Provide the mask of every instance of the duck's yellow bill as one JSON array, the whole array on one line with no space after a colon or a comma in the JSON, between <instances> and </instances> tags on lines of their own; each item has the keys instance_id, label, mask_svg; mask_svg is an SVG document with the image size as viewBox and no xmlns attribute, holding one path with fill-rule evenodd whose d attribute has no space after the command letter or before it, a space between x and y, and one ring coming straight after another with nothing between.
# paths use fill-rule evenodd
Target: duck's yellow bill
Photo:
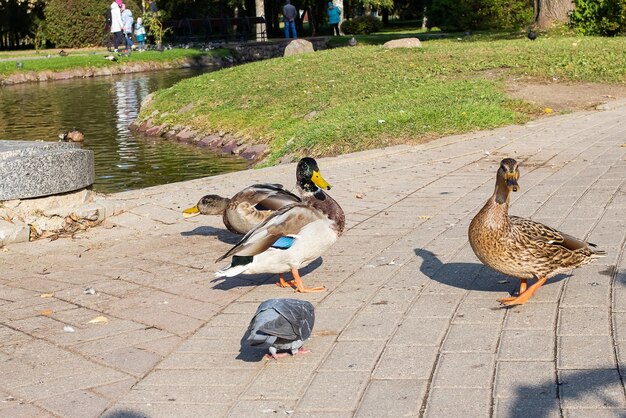
<instances>
[{"instance_id":1,"label":"duck's yellow bill","mask_svg":"<svg viewBox=\"0 0 626 418\"><path fill-rule=\"evenodd\" d=\"M200 214L200 211L198 205L193 206L183 211L183 215L185 218L192 217L196 216Z\"/></svg>"},{"instance_id":2,"label":"duck's yellow bill","mask_svg":"<svg viewBox=\"0 0 626 418\"><path fill-rule=\"evenodd\" d=\"M326 190L330 190L331 189L331 185L322 177L319 171L313 171L313 174L311 178L314 184L321 188Z\"/></svg>"}]
</instances>

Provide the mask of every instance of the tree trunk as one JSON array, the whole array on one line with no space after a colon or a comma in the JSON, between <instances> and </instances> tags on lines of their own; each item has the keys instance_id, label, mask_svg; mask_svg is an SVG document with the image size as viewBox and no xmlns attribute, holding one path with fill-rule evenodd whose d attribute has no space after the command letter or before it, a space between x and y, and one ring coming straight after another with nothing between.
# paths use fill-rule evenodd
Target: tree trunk
<instances>
[{"instance_id":1,"label":"tree trunk","mask_svg":"<svg viewBox=\"0 0 626 418\"><path fill-rule=\"evenodd\" d=\"M265 15L265 10L264 12L265 7L264 0L255 0L255 15L256 17L260 17ZM266 29L266 25L261 24L257 24L255 25L254 25L256 29L256 37L257 41L259 41L264 40L261 32Z\"/></svg>"},{"instance_id":2,"label":"tree trunk","mask_svg":"<svg viewBox=\"0 0 626 418\"><path fill-rule=\"evenodd\" d=\"M568 20L568 14L574 7L572 0L534 0L534 11L535 19L534 23L537 28L544 29L549 27L556 23L566 23Z\"/></svg>"}]
</instances>

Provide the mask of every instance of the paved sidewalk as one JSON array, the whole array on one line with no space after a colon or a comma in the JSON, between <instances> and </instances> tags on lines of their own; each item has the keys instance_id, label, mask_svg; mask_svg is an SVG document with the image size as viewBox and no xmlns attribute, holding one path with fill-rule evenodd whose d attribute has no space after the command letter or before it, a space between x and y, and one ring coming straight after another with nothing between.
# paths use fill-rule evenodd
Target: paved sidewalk
<instances>
[{"instance_id":1,"label":"paved sidewalk","mask_svg":"<svg viewBox=\"0 0 626 418\"><path fill-rule=\"evenodd\" d=\"M626 235L626 102L604 110L551 117L525 125L438 140L421 146L402 146L319 160L323 175L334 185L331 193L345 209L348 230L326 254L304 271L307 286L327 286L327 293L298 295L274 285L275 276L262 275L213 281L213 272L224 264L212 262L238 239L224 229L219 217L182 218L181 211L207 192L229 195L254 182L278 182L294 185L294 164L220 176L115 195L129 210L106 221L104 226L70 238L11 245L0 252L0 417L131 417L349 417L417 416L434 417L609 417L626 415L625 377L626 351L626 261L623 254ZM515 288L519 281L499 275L479 264L467 242L467 225L492 192L499 160L507 155L521 162L521 191L514 195L511 213L530 217L596 243L610 255L589 266L550 280L526 306L501 310L496 300ZM273 361L261 360L262 352L240 349L240 340L258 303L271 297L300 297L315 304L317 320L307 355ZM109 323L88 323L103 315ZM89 286L97 290L96 295L84 294ZM68 325L76 332L63 332Z\"/></svg>"}]
</instances>

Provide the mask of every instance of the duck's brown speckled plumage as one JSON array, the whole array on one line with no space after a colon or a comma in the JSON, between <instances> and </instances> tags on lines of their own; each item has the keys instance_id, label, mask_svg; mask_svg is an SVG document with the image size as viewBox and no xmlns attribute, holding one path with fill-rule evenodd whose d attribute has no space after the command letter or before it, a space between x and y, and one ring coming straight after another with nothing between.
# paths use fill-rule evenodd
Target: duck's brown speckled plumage
<instances>
[{"instance_id":1,"label":"duck's brown speckled plumage","mask_svg":"<svg viewBox=\"0 0 626 418\"><path fill-rule=\"evenodd\" d=\"M207 195L201 198L197 205L184 211L186 216L193 216L198 214L213 215L222 215L224 224L229 231L239 234L245 234L269 217L275 211L287 205L302 201L298 196L284 189L281 184L255 184L242 190L229 199L216 195Z\"/></svg>"},{"instance_id":2,"label":"duck's brown speckled plumage","mask_svg":"<svg viewBox=\"0 0 626 418\"><path fill-rule=\"evenodd\" d=\"M470 245L479 259L485 264L498 272L523 279L523 286L525 290L525 279L538 278L546 279L580 266L590 263L593 259L603 256L604 252L593 249L595 245L578 239L532 220L508 215L510 189L517 190L517 180L519 176L518 164L515 160L508 158L503 160L498 171L494 193L472 221L468 231Z\"/></svg>"}]
</instances>

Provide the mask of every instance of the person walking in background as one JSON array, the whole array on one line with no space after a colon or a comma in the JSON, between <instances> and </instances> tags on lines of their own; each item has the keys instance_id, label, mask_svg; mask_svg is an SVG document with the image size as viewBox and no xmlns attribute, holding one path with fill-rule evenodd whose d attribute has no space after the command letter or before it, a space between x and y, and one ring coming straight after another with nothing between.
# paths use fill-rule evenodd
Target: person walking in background
<instances>
[{"instance_id":1,"label":"person walking in background","mask_svg":"<svg viewBox=\"0 0 626 418\"><path fill-rule=\"evenodd\" d=\"M125 46L127 51L131 50L133 45L132 38L132 28L134 20L131 9L127 8L125 4L122 4L122 11L121 15L122 23L122 29L124 34L125 42Z\"/></svg>"},{"instance_id":2,"label":"person walking in background","mask_svg":"<svg viewBox=\"0 0 626 418\"><path fill-rule=\"evenodd\" d=\"M294 40L297 39L297 35L295 22L298 12L296 8L292 5L290 0L286 0L286 4L283 8L283 16L285 36L286 40L290 38L290 29Z\"/></svg>"},{"instance_id":3,"label":"person walking in background","mask_svg":"<svg viewBox=\"0 0 626 418\"><path fill-rule=\"evenodd\" d=\"M122 0L114 0L111 4L110 8L111 10L111 26L110 31L114 37L113 44L114 52L118 52L118 45L120 44L123 35L122 28L121 10Z\"/></svg>"},{"instance_id":4,"label":"person walking in background","mask_svg":"<svg viewBox=\"0 0 626 418\"><path fill-rule=\"evenodd\" d=\"M331 27L334 36L340 36L339 25L341 18L341 8L335 6L332 2L328 2L328 9L327 9L329 24Z\"/></svg>"},{"instance_id":5,"label":"person walking in background","mask_svg":"<svg viewBox=\"0 0 626 418\"><path fill-rule=\"evenodd\" d=\"M144 51L145 49L145 42L146 32L144 27L142 23L142 19L143 18L139 17L136 22L135 27L135 37L139 45L138 47L139 51Z\"/></svg>"}]
</instances>

